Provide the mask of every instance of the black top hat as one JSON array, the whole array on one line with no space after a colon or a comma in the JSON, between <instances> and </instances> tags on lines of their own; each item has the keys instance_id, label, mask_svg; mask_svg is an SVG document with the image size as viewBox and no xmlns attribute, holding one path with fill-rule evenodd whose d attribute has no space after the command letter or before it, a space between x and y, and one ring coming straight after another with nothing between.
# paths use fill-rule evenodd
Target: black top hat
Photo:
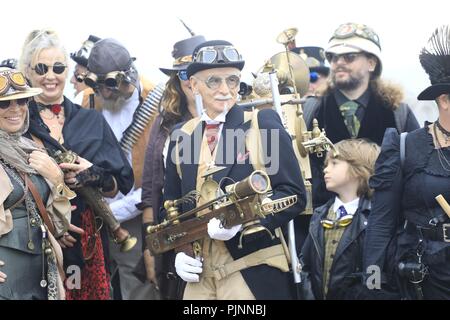
<instances>
[{"instance_id":1,"label":"black top hat","mask_svg":"<svg viewBox=\"0 0 450 320\"><path fill-rule=\"evenodd\" d=\"M70 55L71 59L75 61L76 63L81 65L85 67L87 67L88 63L88 59L91 51L95 43L100 40L100 38L92 35L91 34L87 40L83 42L82 47L76 52L71 53Z\"/></svg>"},{"instance_id":2,"label":"black top hat","mask_svg":"<svg viewBox=\"0 0 450 320\"><path fill-rule=\"evenodd\" d=\"M314 46L309 46L305 47L297 47L290 50L300 55L305 61L311 72L316 72L323 75L328 76L329 72L329 67L325 66L325 53L323 48Z\"/></svg>"},{"instance_id":3,"label":"black top hat","mask_svg":"<svg viewBox=\"0 0 450 320\"><path fill-rule=\"evenodd\" d=\"M230 42L222 40L214 40L210 41L207 41L197 46L194 51L193 56L193 62L188 66L187 71L187 75L189 78L196 73L203 70L217 68L233 67L242 70L244 66L245 62L237 51ZM206 55L201 54L207 47L210 47L212 51L216 51L216 56L212 62L205 62ZM225 53L227 49L231 53L229 54Z\"/></svg>"},{"instance_id":4,"label":"black top hat","mask_svg":"<svg viewBox=\"0 0 450 320\"><path fill-rule=\"evenodd\" d=\"M175 60L174 60L172 68L159 68L163 73L169 76L172 72L181 70L185 70L192 61L192 54L195 48L200 44L207 40L201 35L197 35L186 39L176 42L173 47L172 56Z\"/></svg>"},{"instance_id":5,"label":"black top hat","mask_svg":"<svg viewBox=\"0 0 450 320\"><path fill-rule=\"evenodd\" d=\"M419 58L421 64L426 73L429 75L431 85L420 93L417 100L433 100L442 94L450 94L450 26L443 26L435 30L428 42L429 48L424 47L421 51Z\"/></svg>"}]
</instances>

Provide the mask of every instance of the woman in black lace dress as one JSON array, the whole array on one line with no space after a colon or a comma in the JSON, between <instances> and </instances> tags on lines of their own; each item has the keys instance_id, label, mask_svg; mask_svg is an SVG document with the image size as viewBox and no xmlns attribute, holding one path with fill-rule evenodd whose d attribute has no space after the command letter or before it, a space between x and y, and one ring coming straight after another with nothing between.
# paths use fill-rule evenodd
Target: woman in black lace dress
<instances>
[{"instance_id":1,"label":"woman in black lace dress","mask_svg":"<svg viewBox=\"0 0 450 320\"><path fill-rule=\"evenodd\" d=\"M450 299L450 218L434 197L441 195L450 202L450 27L446 26L437 29L429 41L429 45L421 51L420 62L430 78L432 85L426 89L418 96L418 100L435 100L439 110L439 118L433 123L426 123L425 127L409 133L403 143L400 136L392 129L386 130L381 153L376 165L376 172L370 183L375 190L372 212L368 224L364 262L366 268L376 265L388 274L396 274L404 296L409 299Z\"/></svg>"}]
</instances>

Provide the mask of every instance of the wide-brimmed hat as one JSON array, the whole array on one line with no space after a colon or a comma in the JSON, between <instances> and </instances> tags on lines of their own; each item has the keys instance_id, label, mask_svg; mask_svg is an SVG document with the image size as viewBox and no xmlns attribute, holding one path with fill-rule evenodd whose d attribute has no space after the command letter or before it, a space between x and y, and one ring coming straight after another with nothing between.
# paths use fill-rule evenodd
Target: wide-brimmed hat
<instances>
[{"instance_id":1,"label":"wide-brimmed hat","mask_svg":"<svg viewBox=\"0 0 450 320\"><path fill-rule=\"evenodd\" d=\"M421 51L419 58L421 64L426 73L429 75L431 85L421 92L418 96L418 100L433 100L443 94L450 94L450 26L443 26L435 30L435 31L428 41L428 48L424 47Z\"/></svg>"},{"instance_id":2,"label":"wide-brimmed hat","mask_svg":"<svg viewBox=\"0 0 450 320\"><path fill-rule=\"evenodd\" d=\"M44 91L40 88L33 88L29 86L27 82L23 73L17 70L4 67L0 67L0 101L14 100L19 99L27 98L38 95Z\"/></svg>"},{"instance_id":3,"label":"wide-brimmed hat","mask_svg":"<svg viewBox=\"0 0 450 320\"><path fill-rule=\"evenodd\" d=\"M193 56L193 62L187 67L187 76L190 77L200 71L209 69L231 67L241 70L243 69L245 62L239 53L230 42L222 40L214 40L210 41L207 41L197 46L194 51Z\"/></svg>"},{"instance_id":4,"label":"wide-brimmed hat","mask_svg":"<svg viewBox=\"0 0 450 320\"><path fill-rule=\"evenodd\" d=\"M380 76L382 71L381 52L380 40L377 34L369 27L367 25L354 23L346 23L339 26L335 31L333 35L329 40L328 47L325 52L328 53L339 54L337 55L348 53L366 52L372 54L377 58L378 62L373 74L376 77Z\"/></svg>"},{"instance_id":5,"label":"wide-brimmed hat","mask_svg":"<svg viewBox=\"0 0 450 320\"><path fill-rule=\"evenodd\" d=\"M201 35L198 35L176 42L173 47L172 56L174 60L172 67L163 68L159 68L163 73L169 76L173 72L181 70L185 70L192 61L192 54L195 48L200 44L205 42L207 40Z\"/></svg>"},{"instance_id":6,"label":"wide-brimmed hat","mask_svg":"<svg viewBox=\"0 0 450 320\"><path fill-rule=\"evenodd\" d=\"M329 67L325 65L325 53L323 48L315 46L307 46L303 47L296 47L290 50L300 55L305 61L311 72L316 72L323 75L327 76L329 73Z\"/></svg>"},{"instance_id":7,"label":"wide-brimmed hat","mask_svg":"<svg viewBox=\"0 0 450 320\"><path fill-rule=\"evenodd\" d=\"M75 61L76 63L81 65L87 68L88 63L88 59L92 49L95 43L100 40L100 38L93 35L90 35L88 39L84 41L80 49L77 51L70 54L71 59Z\"/></svg>"}]
</instances>

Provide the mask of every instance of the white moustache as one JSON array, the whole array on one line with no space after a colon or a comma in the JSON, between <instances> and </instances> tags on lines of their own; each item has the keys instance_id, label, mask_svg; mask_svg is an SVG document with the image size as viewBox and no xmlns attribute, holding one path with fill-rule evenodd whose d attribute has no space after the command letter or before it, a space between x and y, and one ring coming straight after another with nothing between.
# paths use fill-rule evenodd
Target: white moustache
<instances>
[{"instance_id":1,"label":"white moustache","mask_svg":"<svg viewBox=\"0 0 450 320\"><path fill-rule=\"evenodd\" d=\"M215 96L214 99L217 100L224 101L232 99L232 96L230 95L226 95L228 96Z\"/></svg>"}]
</instances>

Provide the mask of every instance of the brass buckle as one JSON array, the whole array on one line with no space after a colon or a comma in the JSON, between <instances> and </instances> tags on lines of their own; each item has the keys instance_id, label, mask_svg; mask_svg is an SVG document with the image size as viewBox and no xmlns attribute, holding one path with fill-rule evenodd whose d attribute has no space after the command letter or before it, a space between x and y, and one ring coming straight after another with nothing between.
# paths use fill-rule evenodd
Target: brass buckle
<instances>
[{"instance_id":1,"label":"brass buckle","mask_svg":"<svg viewBox=\"0 0 450 320\"><path fill-rule=\"evenodd\" d=\"M450 224L450 223L445 223L442 225L443 237L443 241L449 243L450 243L450 234L448 237L447 232L448 230L449 232Z\"/></svg>"}]
</instances>

